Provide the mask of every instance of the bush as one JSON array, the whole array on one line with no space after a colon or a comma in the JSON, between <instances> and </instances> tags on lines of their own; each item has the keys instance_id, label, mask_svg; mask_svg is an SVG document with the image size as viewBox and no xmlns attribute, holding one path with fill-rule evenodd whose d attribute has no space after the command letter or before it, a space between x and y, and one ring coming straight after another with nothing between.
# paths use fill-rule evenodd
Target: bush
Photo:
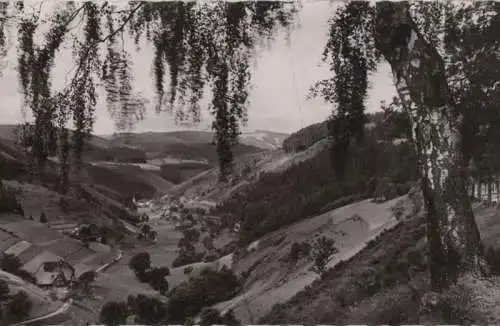
<instances>
[{"instance_id":1,"label":"bush","mask_svg":"<svg viewBox=\"0 0 500 326\"><path fill-rule=\"evenodd\" d=\"M200 275L193 277L187 282L181 284L173 290L170 297L167 305L169 318L169 323L183 323L186 317L193 317L200 313L203 307L212 305L218 302L224 301L233 297L240 286L238 279L234 273L226 268L224 268L219 271L208 269L204 270Z\"/></svg>"},{"instance_id":2,"label":"bush","mask_svg":"<svg viewBox=\"0 0 500 326\"><path fill-rule=\"evenodd\" d=\"M136 275L141 274L145 274L145 272L151 268L151 259L149 253L145 252L141 252L143 253L139 253L132 257L128 264L130 269L132 269Z\"/></svg>"},{"instance_id":3,"label":"bush","mask_svg":"<svg viewBox=\"0 0 500 326\"><path fill-rule=\"evenodd\" d=\"M161 267L159 268L153 268L149 271L145 272L143 277L145 282L149 283L155 290L159 291L162 295L166 294L169 288L168 281L164 278L170 274L170 270L166 267Z\"/></svg>"},{"instance_id":4,"label":"bush","mask_svg":"<svg viewBox=\"0 0 500 326\"><path fill-rule=\"evenodd\" d=\"M485 259L490 268L490 271L492 274L497 276L500 275L500 249L495 249L494 247L490 246L486 249L485 255Z\"/></svg>"},{"instance_id":5,"label":"bush","mask_svg":"<svg viewBox=\"0 0 500 326\"><path fill-rule=\"evenodd\" d=\"M405 212L404 202L403 200L399 200L395 205L390 208L392 213L394 217L397 221L400 221L403 216Z\"/></svg>"},{"instance_id":6,"label":"bush","mask_svg":"<svg viewBox=\"0 0 500 326\"><path fill-rule=\"evenodd\" d=\"M203 259L203 253L201 253L197 254L192 251L187 252L183 251L182 250L178 257L176 257L172 263L172 267L174 268L202 261Z\"/></svg>"},{"instance_id":7,"label":"bush","mask_svg":"<svg viewBox=\"0 0 500 326\"><path fill-rule=\"evenodd\" d=\"M5 314L4 320L8 320L11 324L19 322L28 319L28 318L33 307L33 304L26 293L24 291L20 291L13 296L8 302L5 308L4 314Z\"/></svg>"},{"instance_id":8,"label":"bush","mask_svg":"<svg viewBox=\"0 0 500 326\"><path fill-rule=\"evenodd\" d=\"M105 303L100 312L99 322L108 326L116 326L126 324L127 319L128 315L128 311L127 304L123 302L117 302L111 301Z\"/></svg>"},{"instance_id":9,"label":"bush","mask_svg":"<svg viewBox=\"0 0 500 326\"><path fill-rule=\"evenodd\" d=\"M10 290L8 284L5 280L1 279L0 280L0 302L6 300L8 297Z\"/></svg>"},{"instance_id":10,"label":"bush","mask_svg":"<svg viewBox=\"0 0 500 326\"><path fill-rule=\"evenodd\" d=\"M24 213L22 208L16 197L16 191L13 189L9 189L3 185L0 179L0 213L5 212L10 212L20 214L24 216Z\"/></svg>"},{"instance_id":11,"label":"bush","mask_svg":"<svg viewBox=\"0 0 500 326\"><path fill-rule=\"evenodd\" d=\"M291 247L289 256L292 262L295 262L302 257L306 257L310 256L311 252L311 245L306 241L304 242L299 242L301 243L294 242Z\"/></svg>"},{"instance_id":12,"label":"bush","mask_svg":"<svg viewBox=\"0 0 500 326\"><path fill-rule=\"evenodd\" d=\"M236 326L241 324L236 320L231 309L226 314L222 316L218 310L213 308L208 308L206 307L201 310L200 316L200 326L221 325Z\"/></svg>"},{"instance_id":13,"label":"bush","mask_svg":"<svg viewBox=\"0 0 500 326\"><path fill-rule=\"evenodd\" d=\"M18 276L22 266L20 259L12 254L3 254L0 259L0 268L4 271Z\"/></svg>"},{"instance_id":14,"label":"bush","mask_svg":"<svg viewBox=\"0 0 500 326\"><path fill-rule=\"evenodd\" d=\"M127 300L129 309L135 314L136 318L136 323L148 325L152 325L161 323L165 321L167 317L167 310L165 304L161 301L156 298L152 297L148 297L141 294L135 297L130 295Z\"/></svg>"},{"instance_id":15,"label":"bush","mask_svg":"<svg viewBox=\"0 0 500 326\"><path fill-rule=\"evenodd\" d=\"M326 270L326 266L329 260L330 256L338 252L338 250L335 246L335 240L324 237L322 237L314 241L311 250L311 255L314 261L314 266L313 270L320 275L323 275Z\"/></svg>"},{"instance_id":16,"label":"bush","mask_svg":"<svg viewBox=\"0 0 500 326\"><path fill-rule=\"evenodd\" d=\"M290 250L290 259L293 261L297 261L300 255L300 247L299 243L295 242L294 242L291 247Z\"/></svg>"},{"instance_id":17,"label":"bush","mask_svg":"<svg viewBox=\"0 0 500 326\"><path fill-rule=\"evenodd\" d=\"M90 271L83 273L78 279L78 283L82 285L85 289L88 289L91 283L94 282L97 276L97 273L94 271Z\"/></svg>"}]
</instances>

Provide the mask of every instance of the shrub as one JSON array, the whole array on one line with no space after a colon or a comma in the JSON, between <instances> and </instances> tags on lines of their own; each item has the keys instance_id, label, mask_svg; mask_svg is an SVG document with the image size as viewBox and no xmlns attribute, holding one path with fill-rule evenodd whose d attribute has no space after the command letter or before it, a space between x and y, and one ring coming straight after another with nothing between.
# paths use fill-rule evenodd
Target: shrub
<instances>
[{"instance_id":1,"label":"shrub","mask_svg":"<svg viewBox=\"0 0 500 326\"><path fill-rule=\"evenodd\" d=\"M323 236L315 241L312 247L311 256L314 261L314 265L313 270L320 275L323 275L326 270L326 266L329 260L330 256L338 252L338 249L334 246L336 242L332 239L327 238Z\"/></svg>"},{"instance_id":2,"label":"shrub","mask_svg":"<svg viewBox=\"0 0 500 326\"><path fill-rule=\"evenodd\" d=\"M28 318L33 307L33 304L26 293L27 292L21 291L13 296L8 302L5 308L4 314L6 315L4 320L8 320L11 324L19 322Z\"/></svg>"},{"instance_id":3,"label":"shrub","mask_svg":"<svg viewBox=\"0 0 500 326\"><path fill-rule=\"evenodd\" d=\"M489 246L486 251L485 254L485 259L490 268L490 272L494 275L500 275L500 249L498 249L498 250L491 246Z\"/></svg>"},{"instance_id":4,"label":"shrub","mask_svg":"<svg viewBox=\"0 0 500 326\"><path fill-rule=\"evenodd\" d=\"M91 283L94 282L97 276L97 273L94 271L90 271L83 273L78 279L78 283L82 285L85 288L83 289L88 289Z\"/></svg>"},{"instance_id":5,"label":"shrub","mask_svg":"<svg viewBox=\"0 0 500 326\"><path fill-rule=\"evenodd\" d=\"M3 301L7 299L10 291L8 284L5 280L1 279L0 280L0 301Z\"/></svg>"},{"instance_id":6,"label":"shrub","mask_svg":"<svg viewBox=\"0 0 500 326\"><path fill-rule=\"evenodd\" d=\"M226 268L222 268L219 272L209 269L204 270L200 275L193 277L187 282L181 284L173 290L170 297L167 305L169 318L169 322L174 323L183 323L186 317L193 317L200 313L203 307L212 305L218 302L227 300L234 296L240 285L236 275L231 271Z\"/></svg>"},{"instance_id":7,"label":"shrub","mask_svg":"<svg viewBox=\"0 0 500 326\"><path fill-rule=\"evenodd\" d=\"M153 268L145 273L142 277L144 280L143 282L149 283L154 289L158 291L163 295L168 291L169 286L168 281L164 278L170 274L170 270L166 267L161 267L159 268Z\"/></svg>"},{"instance_id":8,"label":"shrub","mask_svg":"<svg viewBox=\"0 0 500 326\"><path fill-rule=\"evenodd\" d=\"M394 217L397 221L401 220L405 212L404 202L403 200L399 200L395 205L390 208L392 213Z\"/></svg>"},{"instance_id":9,"label":"shrub","mask_svg":"<svg viewBox=\"0 0 500 326\"><path fill-rule=\"evenodd\" d=\"M152 297L148 297L141 294L135 297L129 296L127 301L130 309L136 316L136 323L148 325L152 325L160 323L165 321L167 316L167 310L165 304L161 301L156 298Z\"/></svg>"},{"instance_id":10,"label":"shrub","mask_svg":"<svg viewBox=\"0 0 500 326\"><path fill-rule=\"evenodd\" d=\"M192 251L187 252L185 251L181 251L179 255L179 256L176 257L172 263L172 267L175 268L181 266L190 264L201 261L203 258L203 253L201 253L197 254Z\"/></svg>"},{"instance_id":11,"label":"shrub","mask_svg":"<svg viewBox=\"0 0 500 326\"><path fill-rule=\"evenodd\" d=\"M0 180L0 213L3 212L11 212L20 214L24 216L24 213L20 204L17 199L16 195L16 191L14 189L10 189L4 186L2 182Z\"/></svg>"},{"instance_id":12,"label":"shrub","mask_svg":"<svg viewBox=\"0 0 500 326\"><path fill-rule=\"evenodd\" d=\"M126 302L117 302L111 301L105 303L101 309L99 319L100 323L104 324L108 326L116 326L126 324L127 319L128 315L128 310Z\"/></svg>"},{"instance_id":13,"label":"shrub","mask_svg":"<svg viewBox=\"0 0 500 326\"><path fill-rule=\"evenodd\" d=\"M299 243L295 242L294 242L291 247L290 250L290 259L295 262L296 261L297 261L300 255L300 247Z\"/></svg>"},{"instance_id":14,"label":"shrub","mask_svg":"<svg viewBox=\"0 0 500 326\"><path fill-rule=\"evenodd\" d=\"M202 310L200 314L200 326L221 325L236 326L240 324L236 319L231 309L226 314L222 315L220 313L217 309L205 307Z\"/></svg>"},{"instance_id":15,"label":"shrub","mask_svg":"<svg viewBox=\"0 0 500 326\"><path fill-rule=\"evenodd\" d=\"M295 241L292 245L290 249L290 253L289 256L292 262L295 262L302 257L306 257L310 256L311 252L311 245L306 241L298 243L296 242Z\"/></svg>"},{"instance_id":16,"label":"shrub","mask_svg":"<svg viewBox=\"0 0 500 326\"><path fill-rule=\"evenodd\" d=\"M40 216L40 220L39 218L40 223L47 223L47 219L44 213L42 212Z\"/></svg>"},{"instance_id":17,"label":"shrub","mask_svg":"<svg viewBox=\"0 0 500 326\"><path fill-rule=\"evenodd\" d=\"M132 269L136 275L139 274L144 274L145 272L151 268L151 259L149 253L145 252L141 252L143 253L139 253L132 257L128 264L130 269Z\"/></svg>"},{"instance_id":18,"label":"shrub","mask_svg":"<svg viewBox=\"0 0 500 326\"><path fill-rule=\"evenodd\" d=\"M7 272L18 276L22 266L20 259L12 254L3 254L0 259L0 269L1 269Z\"/></svg>"}]
</instances>

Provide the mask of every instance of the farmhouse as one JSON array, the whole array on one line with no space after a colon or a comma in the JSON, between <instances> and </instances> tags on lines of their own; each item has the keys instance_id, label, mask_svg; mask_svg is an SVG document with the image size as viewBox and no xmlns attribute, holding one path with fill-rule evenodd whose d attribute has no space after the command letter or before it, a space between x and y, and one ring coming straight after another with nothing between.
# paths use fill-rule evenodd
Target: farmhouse
<instances>
[{"instance_id":1,"label":"farmhouse","mask_svg":"<svg viewBox=\"0 0 500 326\"><path fill-rule=\"evenodd\" d=\"M38 255L21 267L26 271L33 275L36 281L36 285L43 287L64 287L69 285L74 281L75 273L74 268L60 257L47 251L44 251Z\"/></svg>"}]
</instances>

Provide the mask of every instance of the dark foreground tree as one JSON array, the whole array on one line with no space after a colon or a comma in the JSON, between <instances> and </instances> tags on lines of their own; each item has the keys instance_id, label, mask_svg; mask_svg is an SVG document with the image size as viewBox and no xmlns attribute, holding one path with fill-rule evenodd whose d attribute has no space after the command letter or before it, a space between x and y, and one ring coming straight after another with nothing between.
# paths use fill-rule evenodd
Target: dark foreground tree
<instances>
[{"instance_id":1,"label":"dark foreground tree","mask_svg":"<svg viewBox=\"0 0 500 326\"><path fill-rule=\"evenodd\" d=\"M448 83L448 72L444 61L437 48L442 45L440 41L446 29L460 30L462 25L458 17L467 11L479 14L483 29L491 29L489 36L498 22L498 6L490 4L494 16L486 15L483 5L456 7L450 3L398 2L378 2L375 7L366 2L351 2L339 9L331 21L330 38L325 48L324 59L329 62L335 76L317 84L313 95L321 95L326 99L337 104L337 111L333 122L332 135L335 141L333 153L337 169L342 171L346 155L353 137L359 139L364 130L363 105L362 101L366 95L367 73L374 68L382 56L391 66L395 85L403 107L410 121L413 141L416 148L419 171L427 216L427 239L429 244L431 282L433 290L442 290L456 281L462 271L477 271L482 263L480 238L467 192L468 143L464 135L466 128L463 108L458 106ZM476 44L476 54L480 54L482 45ZM447 44L452 48L461 44Z\"/></svg>"}]
</instances>

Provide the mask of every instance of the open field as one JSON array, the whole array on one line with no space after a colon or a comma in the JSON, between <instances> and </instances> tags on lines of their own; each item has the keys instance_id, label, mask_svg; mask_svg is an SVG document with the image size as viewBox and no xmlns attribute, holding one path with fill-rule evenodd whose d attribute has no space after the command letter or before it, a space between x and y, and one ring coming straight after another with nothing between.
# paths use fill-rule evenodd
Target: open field
<instances>
[{"instance_id":1,"label":"open field","mask_svg":"<svg viewBox=\"0 0 500 326\"><path fill-rule=\"evenodd\" d=\"M332 257L327 266L332 267L341 260L347 259L362 249L367 241L374 238L386 228L390 228L397 224L389 209L398 201L407 197L399 197L390 201L378 204L368 200L357 202L297 223L265 236L256 243L255 248L233 264L233 269L238 274L249 270L253 270L246 281L243 293L226 302L220 303L214 306L222 311L232 308L237 318L244 323L255 323L261 317L268 313L274 304L286 301L317 279L317 274L310 270L312 262L306 261L296 264L290 264L287 260L291 246L294 242L309 241L317 237L324 236L335 239L339 252Z\"/></svg>"},{"instance_id":2,"label":"open field","mask_svg":"<svg viewBox=\"0 0 500 326\"><path fill-rule=\"evenodd\" d=\"M54 301L49 298L46 292L32 284L28 283L24 281L18 277L0 270L0 278L6 281L9 286L11 293L16 293L19 291L25 291L33 303L33 308L30 314L30 318L36 318L56 311L64 304L61 302L56 300Z\"/></svg>"}]
</instances>

